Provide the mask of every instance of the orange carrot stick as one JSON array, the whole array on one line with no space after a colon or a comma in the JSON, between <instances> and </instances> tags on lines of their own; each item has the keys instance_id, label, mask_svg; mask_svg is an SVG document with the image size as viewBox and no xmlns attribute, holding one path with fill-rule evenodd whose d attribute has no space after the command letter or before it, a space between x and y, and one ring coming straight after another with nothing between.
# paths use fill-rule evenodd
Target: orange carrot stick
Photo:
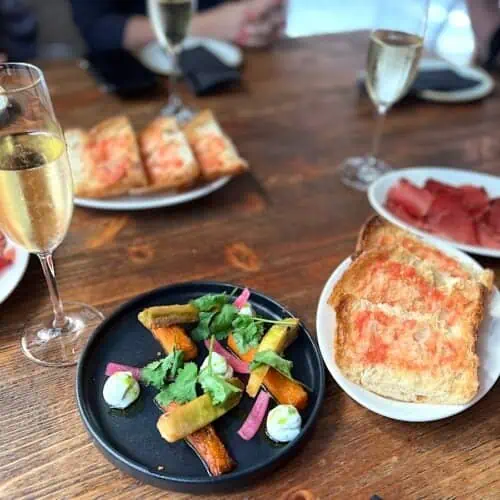
<instances>
[{"instance_id":1,"label":"orange carrot stick","mask_svg":"<svg viewBox=\"0 0 500 500\"><path fill-rule=\"evenodd\" d=\"M172 325L167 327L153 327L151 330L154 336L162 346L165 352L170 353L175 349L184 351L184 359L187 361L194 359L198 355L198 350L196 345L183 328L177 325Z\"/></svg>"},{"instance_id":2,"label":"orange carrot stick","mask_svg":"<svg viewBox=\"0 0 500 500\"><path fill-rule=\"evenodd\" d=\"M294 406L299 410L305 409L308 403L308 394L302 386L284 376L271 367L264 380L265 386L277 401L281 404L290 404ZM245 353L240 352L233 335L230 334L227 341L228 347L239 357L244 361L250 363L253 359L257 351L256 347L251 349Z\"/></svg>"},{"instance_id":3,"label":"orange carrot stick","mask_svg":"<svg viewBox=\"0 0 500 500\"><path fill-rule=\"evenodd\" d=\"M185 440L194 450L199 457L205 464L212 476L219 476L232 470L236 464L229 454L225 446L218 436L213 426L210 424L187 436ZM180 405L174 402L163 408L166 413L173 411Z\"/></svg>"}]
</instances>

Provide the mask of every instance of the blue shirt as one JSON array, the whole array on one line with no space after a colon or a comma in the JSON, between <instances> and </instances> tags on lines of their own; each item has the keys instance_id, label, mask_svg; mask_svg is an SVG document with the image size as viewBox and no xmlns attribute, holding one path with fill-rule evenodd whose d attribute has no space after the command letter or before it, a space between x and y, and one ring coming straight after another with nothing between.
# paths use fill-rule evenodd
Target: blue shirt
<instances>
[{"instance_id":1,"label":"blue shirt","mask_svg":"<svg viewBox=\"0 0 500 500\"><path fill-rule=\"evenodd\" d=\"M125 25L129 17L135 15L144 15L146 12L145 0L71 0L74 20L88 46L90 51L102 51L122 48L123 33ZM224 0L198 0L198 10L200 11L208 9L224 2Z\"/></svg>"}]
</instances>

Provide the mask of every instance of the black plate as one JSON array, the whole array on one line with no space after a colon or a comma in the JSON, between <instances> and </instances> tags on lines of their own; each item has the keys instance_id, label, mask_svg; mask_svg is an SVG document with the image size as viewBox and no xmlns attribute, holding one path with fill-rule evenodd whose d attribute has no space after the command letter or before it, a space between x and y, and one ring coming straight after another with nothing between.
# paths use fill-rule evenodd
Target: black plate
<instances>
[{"instance_id":1,"label":"black plate","mask_svg":"<svg viewBox=\"0 0 500 500\"><path fill-rule=\"evenodd\" d=\"M143 366L158 357L161 348L149 331L137 321L137 314L144 308L155 305L185 303L194 298L209 293L232 292L235 286L216 282L190 282L160 288L144 294L124 304L102 323L92 336L80 359L77 372L76 394L79 411L86 428L100 451L118 468L144 482L158 487L185 492L210 493L242 487L270 472L292 456L305 441L319 410L323 398L325 381L323 365L317 346L302 324L298 339L286 350L286 356L294 362L293 374L312 390L308 407L303 413L303 431L297 439L283 446L274 445L265 435L263 429L249 442L243 440L236 434L252 405L252 401L246 394L238 407L214 423L215 428L237 465L233 472L217 477L211 477L200 460L184 441L169 444L161 438L155 426L161 412L152 401L156 391L142 386L139 400L122 413L111 410L103 400L102 391L105 380L105 366L111 361L136 366ZM275 301L253 290L250 301L258 315L273 319L288 317L293 315ZM200 355L196 361L199 365L207 353L204 345L198 344Z\"/></svg>"}]
</instances>

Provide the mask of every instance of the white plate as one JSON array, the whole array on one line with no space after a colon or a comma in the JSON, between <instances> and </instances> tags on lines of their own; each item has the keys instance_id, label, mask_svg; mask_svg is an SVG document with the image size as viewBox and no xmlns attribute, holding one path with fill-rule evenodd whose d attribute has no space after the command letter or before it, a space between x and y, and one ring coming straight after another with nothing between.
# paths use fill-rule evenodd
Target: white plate
<instances>
[{"instance_id":1,"label":"white plate","mask_svg":"<svg viewBox=\"0 0 500 500\"><path fill-rule=\"evenodd\" d=\"M484 98L493 91L495 84L493 79L483 68L463 66L464 67L453 66L442 60L423 58L420 63L419 68L423 70L429 70L450 69L465 78L473 79L481 82L472 88L453 91L445 91L427 90L418 92L418 96L423 99L435 102L451 103L468 102Z\"/></svg>"},{"instance_id":2,"label":"white plate","mask_svg":"<svg viewBox=\"0 0 500 500\"><path fill-rule=\"evenodd\" d=\"M180 193L157 193L138 196L128 195L104 199L74 197L74 204L81 207L121 211L124 210L143 210L182 204L205 196L221 188L228 183L231 177L223 177L201 187L188 191Z\"/></svg>"},{"instance_id":3,"label":"white plate","mask_svg":"<svg viewBox=\"0 0 500 500\"><path fill-rule=\"evenodd\" d=\"M24 274L29 260L29 253L22 248L9 242L8 243L8 247L14 247L16 251L14 262L7 267L0 271L0 304L4 302L17 286Z\"/></svg>"},{"instance_id":4,"label":"white plate","mask_svg":"<svg viewBox=\"0 0 500 500\"><path fill-rule=\"evenodd\" d=\"M237 67L241 65L243 58L241 50L237 47L227 42L213 39L198 37L188 37L184 43L184 48L189 49L201 46L210 51L228 66ZM173 72L173 66L171 58L167 55L158 42L152 42L143 48L137 55L142 64L151 70L159 74L168 75Z\"/></svg>"},{"instance_id":5,"label":"white plate","mask_svg":"<svg viewBox=\"0 0 500 500\"><path fill-rule=\"evenodd\" d=\"M327 367L337 384L353 399L366 408L380 415L397 420L412 422L422 422L438 420L452 416L465 410L479 401L493 386L500 375L500 294L496 286L492 292L490 304L487 309L485 319L480 330L477 349L480 360L480 386L479 391L472 401L464 405L438 405L400 402L377 395L350 381L341 373L334 360L334 344L333 339L336 326L335 312L328 304L328 299L335 285L350 265L352 259L347 257L337 268L329 278L320 296L316 318L317 337L321 353ZM474 260L462 252L445 245L436 244L443 252L477 269L482 269Z\"/></svg>"},{"instance_id":6,"label":"white plate","mask_svg":"<svg viewBox=\"0 0 500 500\"><path fill-rule=\"evenodd\" d=\"M500 250L480 246L464 244L436 236L411 226L394 215L384 207L388 192L391 186L403 177L420 187L424 185L426 180L430 178L453 185L470 184L485 188L491 198L500 198L500 177L485 174L472 171L440 167L415 167L390 172L382 176L369 187L368 196L371 205L378 213L391 222L405 229L426 239L450 245L470 253L492 257L500 258Z\"/></svg>"}]
</instances>

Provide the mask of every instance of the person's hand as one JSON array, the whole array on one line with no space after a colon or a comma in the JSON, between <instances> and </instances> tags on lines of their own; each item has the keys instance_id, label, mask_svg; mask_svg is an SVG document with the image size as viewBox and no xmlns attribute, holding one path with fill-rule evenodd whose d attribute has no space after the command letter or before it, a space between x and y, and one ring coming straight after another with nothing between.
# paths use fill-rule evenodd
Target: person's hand
<instances>
[{"instance_id":1,"label":"person's hand","mask_svg":"<svg viewBox=\"0 0 500 500\"><path fill-rule=\"evenodd\" d=\"M269 45L281 37L284 31L286 23L286 0L253 0L247 3L247 8L246 21L241 28L237 40L240 45L250 47L264 47Z\"/></svg>"},{"instance_id":2,"label":"person's hand","mask_svg":"<svg viewBox=\"0 0 500 500\"><path fill-rule=\"evenodd\" d=\"M243 0L239 2L224 4L194 17L192 28L193 34L213 37L237 43L243 46L262 47L270 44L280 36L284 28L286 0Z\"/></svg>"}]
</instances>

